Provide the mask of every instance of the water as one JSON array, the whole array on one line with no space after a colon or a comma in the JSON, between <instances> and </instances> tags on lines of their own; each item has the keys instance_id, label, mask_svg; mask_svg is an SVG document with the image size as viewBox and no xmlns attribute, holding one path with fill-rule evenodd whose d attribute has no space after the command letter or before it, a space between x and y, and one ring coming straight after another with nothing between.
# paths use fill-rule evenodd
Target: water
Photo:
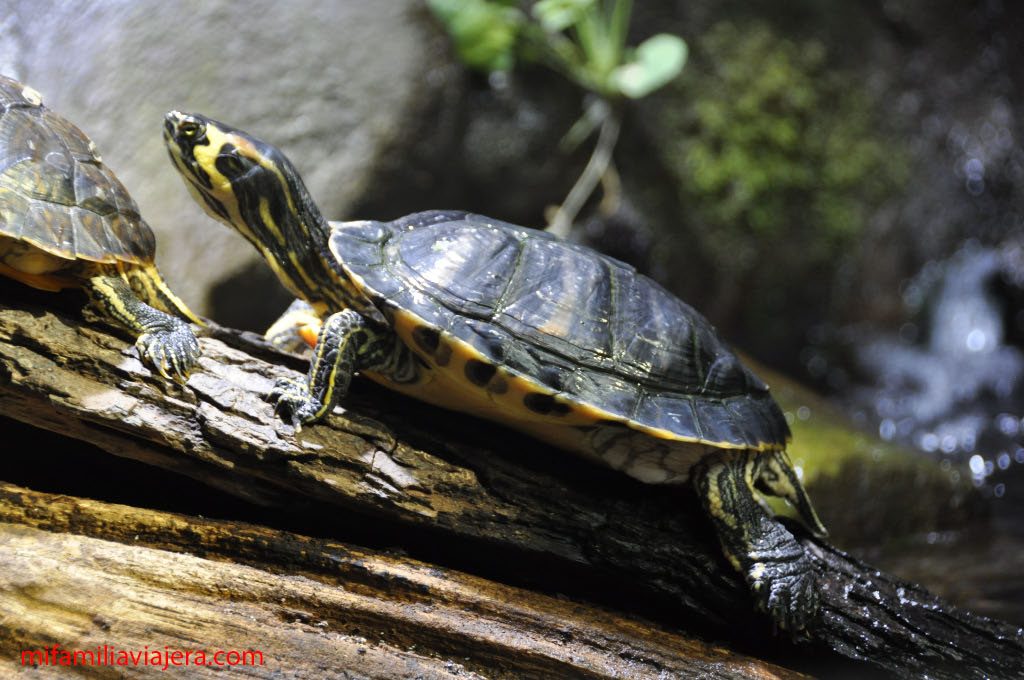
<instances>
[{"instance_id":1,"label":"water","mask_svg":"<svg viewBox=\"0 0 1024 680\"><path fill-rule=\"evenodd\" d=\"M993 516L983 524L948 533L926 533L900 545L886 547L870 556L882 566L928 587L976 611L1024 624L1024 494L1024 352L1011 342L1012 320L1021 318L1016 295L1006 291L1021 291L1024 274L1018 247L992 248L969 243L948 260L931 264L904 288L909 321L896 334L871 334L863 330L851 332L847 338L857 376L843 398L852 412L876 427L881 438L911 445L931 456L952 475L969 474L974 485L990 502Z\"/></svg>"}]
</instances>

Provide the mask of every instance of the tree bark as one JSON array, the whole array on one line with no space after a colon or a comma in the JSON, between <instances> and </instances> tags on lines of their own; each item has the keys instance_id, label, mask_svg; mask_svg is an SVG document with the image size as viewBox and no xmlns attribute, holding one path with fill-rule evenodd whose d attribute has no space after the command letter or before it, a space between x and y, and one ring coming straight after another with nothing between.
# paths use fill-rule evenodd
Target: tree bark
<instances>
[{"instance_id":1,"label":"tree bark","mask_svg":"<svg viewBox=\"0 0 1024 680\"><path fill-rule=\"evenodd\" d=\"M821 615L804 640L794 643L774 634L766 617L755 613L746 586L721 555L709 525L689 493L644 486L487 423L443 412L364 384L326 422L297 432L279 421L263 398L277 377L297 377L304 364L274 353L251 337L223 331L202 339L202 364L183 388L150 374L124 339L74 318L20 302L0 311L0 414L92 444L108 452L193 477L222 491L258 504L308 513L310 519L338 515L337 536L366 516L404 548L434 562L631 611L727 640L734 646L814 672L844 662L910 677L1016 677L1024 661L1024 634L1020 629L952 607L920 588L881 573L793 527L815 564L823 598Z\"/></svg>"},{"instance_id":2,"label":"tree bark","mask_svg":"<svg viewBox=\"0 0 1024 680\"><path fill-rule=\"evenodd\" d=\"M494 583L412 560L237 522L218 521L36 492L0 482L0 623L0 666L6 678L22 669L23 651L92 651L96 660L138 650L203 652L205 660L240 661L230 653L250 653L234 670L256 678L610 678L619 677L794 678L806 676L662 630L636 619ZM40 662L35 669L113 677L167 676L159 656L147 665L57 667ZM176 668L196 678L222 677L224 666L184 664L179 653Z\"/></svg>"}]
</instances>

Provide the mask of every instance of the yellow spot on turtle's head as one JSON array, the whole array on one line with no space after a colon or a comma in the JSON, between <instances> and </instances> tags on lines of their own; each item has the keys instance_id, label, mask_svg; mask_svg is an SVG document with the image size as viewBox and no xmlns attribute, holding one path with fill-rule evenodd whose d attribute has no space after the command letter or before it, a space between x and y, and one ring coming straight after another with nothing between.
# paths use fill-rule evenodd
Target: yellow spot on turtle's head
<instances>
[{"instance_id":1,"label":"yellow spot on turtle's head","mask_svg":"<svg viewBox=\"0 0 1024 680\"><path fill-rule=\"evenodd\" d=\"M201 115L172 111L165 115L164 137L172 162L181 175L193 196L208 214L239 231L251 241L261 240L254 233L261 230L248 222L254 219L252 210L247 210L245 206L251 206L266 219L266 210L259 210L260 199L265 200L275 184L281 185L281 176L273 156L277 150L232 127Z\"/></svg>"}]
</instances>

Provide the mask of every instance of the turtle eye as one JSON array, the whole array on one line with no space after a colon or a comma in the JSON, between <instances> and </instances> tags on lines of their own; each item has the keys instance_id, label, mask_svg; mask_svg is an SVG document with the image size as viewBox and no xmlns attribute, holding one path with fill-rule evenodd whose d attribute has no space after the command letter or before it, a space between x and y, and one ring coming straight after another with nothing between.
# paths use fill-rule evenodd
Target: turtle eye
<instances>
[{"instance_id":1,"label":"turtle eye","mask_svg":"<svg viewBox=\"0 0 1024 680\"><path fill-rule=\"evenodd\" d=\"M198 136L201 130L201 124L196 121L188 119L180 121L178 128L179 133L184 137L190 139Z\"/></svg>"}]
</instances>

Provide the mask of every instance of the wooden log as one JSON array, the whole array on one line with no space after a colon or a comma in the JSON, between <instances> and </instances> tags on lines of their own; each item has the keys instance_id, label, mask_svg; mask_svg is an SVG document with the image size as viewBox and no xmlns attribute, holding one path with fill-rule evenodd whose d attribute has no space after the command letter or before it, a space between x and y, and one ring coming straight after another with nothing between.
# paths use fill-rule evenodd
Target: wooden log
<instances>
[{"instance_id":1,"label":"wooden log","mask_svg":"<svg viewBox=\"0 0 1024 680\"><path fill-rule=\"evenodd\" d=\"M754 614L745 584L722 558L709 526L689 494L643 486L496 427L435 409L362 385L328 421L298 433L275 418L263 397L278 377L295 377L302 364L269 354L267 348L245 337L224 333L234 347L212 338L203 338L201 367L182 388L151 375L124 340L66 314L43 310L30 300L0 310L0 414L88 442L109 452L187 475L243 499L292 510L305 505L312 518L338 513L338 536L360 516L373 518L406 548L435 562L641 612L776 658L813 660L807 669L849 660L898 674L940 677L1009 677L1019 672L1024 654L1024 633L1017 627L979 617L946 604L920 588L878 572L794 527L816 565L823 596L822 615L805 640L793 646L783 637L774 637L766 617Z\"/></svg>"},{"instance_id":2,"label":"wooden log","mask_svg":"<svg viewBox=\"0 0 1024 680\"><path fill-rule=\"evenodd\" d=\"M0 482L0 627L0 668L5 678L23 669L22 654L40 670L105 677L166 675L165 664L196 678L221 677L226 669L254 678L300 677L423 678L793 678L805 676L658 628L641 620L507 586L419 562L242 523L218 521L42 493ZM91 652L94 665L59 666L60 653ZM111 664L123 654L148 651L146 665ZM214 665L214 661L239 663L232 668Z\"/></svg>"}]
</instances>

